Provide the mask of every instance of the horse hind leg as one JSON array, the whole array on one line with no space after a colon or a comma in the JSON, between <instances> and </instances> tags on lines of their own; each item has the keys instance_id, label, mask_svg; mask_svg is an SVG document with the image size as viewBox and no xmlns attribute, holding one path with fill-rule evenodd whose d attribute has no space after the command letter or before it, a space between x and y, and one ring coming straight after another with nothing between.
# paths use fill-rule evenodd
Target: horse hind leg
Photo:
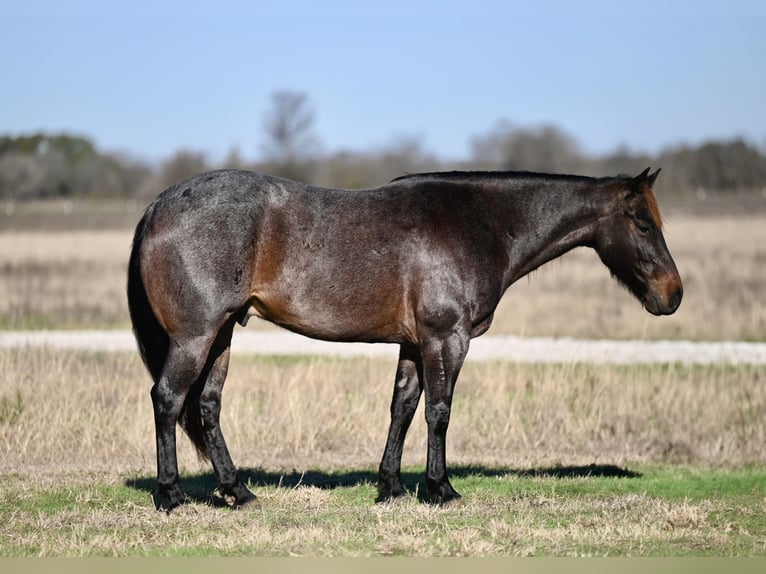
<instances>
[{"instance_id":1,"label":"horse hind leg","mask_svg":"<svg viewBox=\"0 0 766 574\"><path fill-rule=\"evenodd\" d=\"M383 502L405 496L406 492L401 481L401 459L406 435L418 405L422 390L422 386L420 374L420 355L416 348L403 345L400 352L391 407L391 420L386 445L379 469L377 502Z\"/></svg>"},{"instance_id":2,"label":"horse hind leg","mask_svg":"<svg viewBox=\"0 0 766 574\"><path fill-rule=\"evenodd\" d=\"M257 498L240 480L235 466L232 460L220 427L221 396L229 365L231 333L232 326L225 326L211 353L211 364L200 393L197 406L201 424L201 432L206 454L212 463L221 495L236 508L257 504ZM192 404L186 408L195 408Z\"/></svg>"},{"instance_id":3,"label":"horse hind leg","mask_svg":"<svg viewBox=\"0 0 766 574\"><path fill-rule=\"evenodd\" d=\"M170 511L185 502L185 496L180 487L177 459L176 438L176 425L182 412L188 393L202 372L211 342L204 338L196 338L182 343L171 341L161 375L152 388L151 395L153 404L156 436L157 462L157 489L155 495L155 504L158 510Z\"/></svg>"}]
</instances>

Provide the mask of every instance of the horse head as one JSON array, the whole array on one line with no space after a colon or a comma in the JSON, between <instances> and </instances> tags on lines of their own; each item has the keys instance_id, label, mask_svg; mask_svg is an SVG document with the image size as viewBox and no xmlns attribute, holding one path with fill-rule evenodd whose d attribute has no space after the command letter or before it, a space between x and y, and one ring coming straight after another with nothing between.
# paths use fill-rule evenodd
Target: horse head
<instances>
[{"instance_id":1,"label":"horse head","mask_svg":"<svg viewBox=\"0 0 766 574\"><path fill-rule=\"evenodd\" d=\"M595 242L596 251L615 277L630 290L649 312L655 315L666 315L674 313L680 305L683 293L682 282L675 263L670 254L663 235L663 224L652 188L660 170L650 174L648 169L633 178L620 179L615 185L613 195L601 220Z\"/></svg>"}]
</instances>

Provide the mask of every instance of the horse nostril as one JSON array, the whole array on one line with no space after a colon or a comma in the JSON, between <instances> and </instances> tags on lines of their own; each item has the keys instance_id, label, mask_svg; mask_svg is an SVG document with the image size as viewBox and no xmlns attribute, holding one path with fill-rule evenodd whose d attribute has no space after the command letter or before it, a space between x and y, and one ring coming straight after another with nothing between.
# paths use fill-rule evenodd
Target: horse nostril
<instances>
[{"instance_id":1,"label":"horse nostril","mask_svg":"<svg viewBox=\"0 0 766 574\"><path fill-rule=\"evenodd\" d=\"M670 300L670 306L673 310L677 309L680 305L683 295L683 289L679 288L672 296Z\"/></svg>"}]
</instances>

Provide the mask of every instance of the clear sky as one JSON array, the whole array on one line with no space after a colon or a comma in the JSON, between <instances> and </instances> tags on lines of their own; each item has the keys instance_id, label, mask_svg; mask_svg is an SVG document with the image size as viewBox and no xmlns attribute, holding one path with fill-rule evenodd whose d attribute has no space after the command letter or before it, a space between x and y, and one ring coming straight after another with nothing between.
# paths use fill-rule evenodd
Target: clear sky
<instances>
[{"instance_id":1,"label":"clear sky","mask_svg":"<svg viewBox=\"0 0 766 574\"><path fill-rule=\"evenodd\" d=\"M236 146L246 160L259 157L264 113L274 90L288 89L307 93L316 113L316 134L326 151L375 149L402 137L420 137L426 149L448 160L468 157L472 137L486 133L502 118L525 128L551 122L575 137L587 152L603 153L623 144L636 151L654 152L671 145L738 136L766 146L766 2L760 0L522 1L379 0L375 1L160 1L0 0L0 134L67 130L92 137L101 148L156 161L181 148L205 152L215 162Z\"/></svg>"}]
</instances>

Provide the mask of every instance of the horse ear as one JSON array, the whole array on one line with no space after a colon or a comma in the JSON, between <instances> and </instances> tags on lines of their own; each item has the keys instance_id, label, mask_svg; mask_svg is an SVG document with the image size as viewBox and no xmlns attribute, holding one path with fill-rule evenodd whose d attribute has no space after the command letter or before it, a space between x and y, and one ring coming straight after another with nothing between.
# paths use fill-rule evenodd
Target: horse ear
<instances>
[{"instance_id":1,"label":"horse ear","mask_svg":"<svg viewBox=\"0 0 766 574\"><path fill-rule=\"evenodd\" d=\"M648 175L646 180L647 184L650 188L653 187L654 184L662 168L658 168L654 173Z\"/></svg>"},{"instance_id":2,"label":"horse ear","mask_svg":"<svg viewBox=\"0 0 766 574\"><path fill-rule=\"evenodd\" d=\"M634 179L635 182L640 184L645 182L649 173L651 168L647 167L646 169L637 176Z\"/></svg>"}]
</instances>

